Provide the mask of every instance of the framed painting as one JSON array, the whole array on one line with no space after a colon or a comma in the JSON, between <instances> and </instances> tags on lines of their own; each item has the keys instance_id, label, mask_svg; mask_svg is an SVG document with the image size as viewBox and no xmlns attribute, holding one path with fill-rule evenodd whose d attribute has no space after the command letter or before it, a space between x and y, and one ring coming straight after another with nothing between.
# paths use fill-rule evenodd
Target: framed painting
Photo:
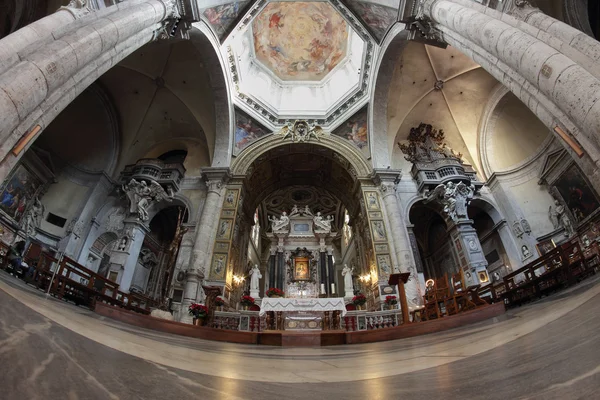
<instances>
[{"instance_id":1,"label":"framed painting","mask_svg":"<svg viewBox=\"0 0 600 400\"><path fill-rule=\"evenodd\" d=\"M564 172L560 176L553 184L554 188L560 195L572 214L576 221L580 222L597 210L600 205L597 195L591 187L577 166L573 164Z\"/></svg>"},{"instance_id":2,"label":"framed painting","mask_svg":"<svg viewBox=\"0 0 600 400\"><path fill-rule=\"evenodd\" d=\"M374 241L385 241L387 240L387 236L385 226L383 221L377 220L379 221L371 221L372 235Z\"/></svg>"},{"instance_id":3,"label":"framed painting","mask_svg":"<svg viewBox=\"0 0 600 400\"><path fill-rule=\"evenodd\" d=\"M307 257L295 257L294 260L294 280L299 281L306 281L310 279L309 258Z\"/></svg>"},{"instance_id":4,"label":"framed painting","mask_svg":"<svg viewBox=\"0 0 600 400\"><path fill-rule=\"evenodd\" d=\"M210 275L211 279L219 279L221 280L225 278L225 274L228 254L220 254L218 253L213 255L211 266L211 271Z\"/></svg>"},{"instance_id":5,"label":"framed painting","mask_svg":"<svg viewBox=\"0 0 600 400\"><path fill-rule=\"evenodd\" d=\"M226 192L224 200L223 207L225 209L235 209L237 204L237 200L239 191L237 190L232 189L228 189Z\"/></svg>"},{"instance_id":6,"label":"framed painting","mask_svg":"<svg viewBox=\"0 0 600 400\"><path fill-rule=\"evenodd\" d=\"M537 244L536 247L540 256L545 254L551 251L556 247L554 241L551 239L549 239L544 241Z\"/></svg>"},{"instance_id":7,"label":"framed painting","mask_svg":"<svg viewBox=\"0 0 600 400\"><path fill-rule=\"evenodd\" d=\"M0 196L0 209L18 223L20 223L27 209L36 195L41 185L41 181L27 169L23 165L19 165L15 169L11 176L5 181L5 185L2 188L2 192Z\"/></svg>"},{"instance_id":8,"label":"framed painting","mask_svg":"<svg viewBox=\"0 0 600 400\"><path fill-rule=\"evenodd\" d=\"M379 210L380 208L377 192L373 191L368 191L370 192L365 192L365 200L366 206L368 210Z\"/></svg>"}]
</instances>

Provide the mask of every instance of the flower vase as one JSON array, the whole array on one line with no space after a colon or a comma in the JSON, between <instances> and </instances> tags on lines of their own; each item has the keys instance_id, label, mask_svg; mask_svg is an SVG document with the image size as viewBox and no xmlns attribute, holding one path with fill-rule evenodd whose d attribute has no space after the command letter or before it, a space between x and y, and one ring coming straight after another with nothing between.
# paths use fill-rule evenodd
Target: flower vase
<instances>
[{"instance_id":1,"label":"flower vase","mask_svg":"<svg viewBox=\"0 0 600 400\"><path fill-rule=\"evenodd\" d=\"M199 317L201 318L194 318L193 321L194 326L203 326L205 318L203 317Z\"/></svg>"}]
</instances>

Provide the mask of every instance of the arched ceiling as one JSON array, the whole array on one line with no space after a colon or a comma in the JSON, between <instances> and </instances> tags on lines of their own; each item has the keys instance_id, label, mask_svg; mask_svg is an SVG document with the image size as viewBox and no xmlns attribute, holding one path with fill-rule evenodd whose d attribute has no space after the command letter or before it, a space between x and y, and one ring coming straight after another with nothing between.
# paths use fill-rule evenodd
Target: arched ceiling
<instances>
[{"instance_id":1,"label":"arched ceiling","mask_svg":"<svg viewBox=\"0 0 600 400\"><path fill-rule=\"evenodd\" d=\"M126 165L132 163L145 156L155 148L171 150L168 142L173 141L173 149L181 146L181 142L186 143L185 149L193 153L197 153L205 165L209 165L214 150L215 134L215 122L214 99L204 58L190 41L161 41L151 43L138 50L98 79L107 90L116 106L119 115L122 140L122 151L117 169L117 173ZM186 162L195 162L192 158Z\"/></svg>"},{"instance_id":2,"label":"arched ceiling","mask_svg":"<svg viewBox=\"0 0 600 400\"><path fill-rule=\"evenodd\" d=\"M477 140L479 120L492 90L498 83L495 79L470 59L452 47L445 49L423 45L415 42L409 42L397 63L388 96L388 144L396 169L404 164L403 155L395 143L405 140L411 128L417 126L421 122L432 124L435 128L444 130L448 145L454 150L462 153L467 162L475 166L480 171L477 154Z\"/></svg>"}]
</instances>

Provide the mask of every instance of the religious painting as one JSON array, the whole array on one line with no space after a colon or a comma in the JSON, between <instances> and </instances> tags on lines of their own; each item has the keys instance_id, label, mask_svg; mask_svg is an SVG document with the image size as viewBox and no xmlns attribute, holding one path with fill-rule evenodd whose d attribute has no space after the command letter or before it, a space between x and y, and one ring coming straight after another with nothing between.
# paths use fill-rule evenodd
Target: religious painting
<instances>
[{"instance_id":1,"label":"religious painting","mask_svg":"<svg viewBox=\"0 0 600 400\"><path fill-rule=\"evenodd\" d=\"M364 108L355 114L332 132L332 134L342 137L347 139L360 149L366 148L368 139L368 117L367 108Z\"/></svg>"},{"instance_id":2,"label":"religious painting","mask_svg":"<svg viewBox=\"0 0 600 400\"><path fill-rule=\"evenodd\" d=\"M17 222L20 223L24 215L26 210L35 196L41 184L40 180L22 165L19 165L14 171L7 181L2 189L0 204L0 209Z\"/></svg>"},{"instance_id":3,"label":"religious painting","mask_svg":"<svg viewBox=\"0 0 600 400\"><path fill-rule=\"evenodd\" d=\"M218 228L217 229L217 233L216 237L217 239L226 240L230 239L233 224L233 220L225 219L221 219L219 222Z\"/></svg>"},{"instance_id":4,"label":"religious painting","mask_svg":"<svg viewBox=\"0 0 600 400\"><path fill-rule=\"evenodd\" d=\"M202 10L202 14L221 42L222 42L235 25L238 19L245 10L250 1L237 1L209 8Z\"/></svg>"},{"instance_id":5,"label":"religious painting","mask_svg":"<svg viewBox=\"0 0 600 400\"><path fill-rule=\"evenodd\" d=\"M377 263L379 270L380 276L385 279L388 279L389 276L392 272L392 267L391 260L389 255L378 255L377 258Z\"/></svg>"},{"instance_id":6,"label":"religious painting","mask_svg":"<svg viewBox=\"0 0 600 400\"><path fill-rule=\"evenodd\" d=\"M253 119L236 108L235 111L236 126L235 131L235 146L237 150L242 150L257 139L266 135L268 132L265 128L260 125Z\"/></svg>"},{"instance_id":7,"label":"religious painting","mask_svg":"<svg viewBox=\"0 0 600 400\"><path fill-rule=\"evenodd\" d=\"M295 257L294 260L294 280L310 280L310 276L309 259L308 257Z\"/></svg>"},{"instance_id":8,"label":"religious painting","mask_svg":"<svg viewBox=\"0 0 600 400\"><path fill-rule=\"evenodd\" d=\"M211 279L217 279L221 280L225 278L225 276L228 254L223 254L217 253L213 254L211 266L211 271L210 275Z\"/></svg>"},{"instance_id":9,"label":"religious painting","mask_svg":"<svg viewBox=\"0 0 600 400\"><path fill-rule=\"evenodd\" d=\"M235 215L235 210L230 210L224 209L222 212L222 216L225 217L234 217Z\"/></svg>"},{"instance_id":10,"label":"religious painting","mask_svg":"<svg viewBox=\"0 0 600 400\"><path fill-rule=\"evenodd\" d=\"M377 192L371 191L365 193L366 202L366 206L368 210L379 210L380 208Z\"/></svg>"},{"instance_id":11,"label":"religious painting","mask_svg":"<svg viewBox=\"0 0 600 400\"><path fill-rule=\"evenodd\" d=\"M398 9L368 2L355 0L347 0L346 3L351 10L358 16L377 40L381 42L387 31L396 21L398 13Z\"/></svg>"},{"instance_id":12,"label":"religious painting","mask_svg":"<svg viewBox=\"0 0 600 400\"><path fill-rule=\"evenodd\" d=\"M235 209L236 207L238 194L238 190L227 189L224 199L223 208L226 209Z\"/></svg>"},{"instance_id":13,"label":"religious painting","mask_svg":"<svg viewBox=\"0 0 600 400\"><path fill-rule=\"evenodd\" d=\"M580 222L594 212L600 205L597 195L587 182L583 175L576 165L573 164L561 175L553 185L560 194L576 221Z\"/></svg>"},{"instance_id":14,"label":"religious painting","mask_svg":"<svg viewBox=\"0 0 600 400\"><path fill-rule=\"evenodd\" d=\"M384 223L385 222L377 220L379 221L371 221L372 233L374 242L375 241L386 241L387 237Z\"/></svg>"},{"instance_id":15,"label":"religious painting","mask_svg":"<svg viewBox=\"0 0 600 400\"><path fill-rule=\"evenodd\" d=\"M320 81L331 71L335 68L346 55L348 40L348 29L346 21L328 2L270 2L253 21L252 28L254 51L258 60L269 69L278 77L285 81Z\"/></svg>"},{"instance_id":16,"label":"religious painting","mask_svg":"<svg viewBox=\"0 0 600 400\"><path fill-rule=\"evenodd\" d=\"M539 242L536 246L538 251L540 255L541 256L551 251L556 247L554 242L551 238L547 240L542 242Z\"/></svg>"}]
</instances>

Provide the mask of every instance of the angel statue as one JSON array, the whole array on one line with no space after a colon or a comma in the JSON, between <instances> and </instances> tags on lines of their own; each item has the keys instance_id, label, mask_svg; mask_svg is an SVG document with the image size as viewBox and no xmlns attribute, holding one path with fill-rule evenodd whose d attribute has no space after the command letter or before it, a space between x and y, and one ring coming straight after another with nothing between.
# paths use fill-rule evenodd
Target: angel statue
<instances>
[{"instance_id":1,"label":"angel statue","mask_svg":"<svg viewBox=\"0 0 600 400\"><path fill-rule=\"evenodd\" d=\"M321 212L317 212L317 214L313 217L314 227L315 225L315 230L320 231L325 231L330 232L331 230L331 225L333 221L333 216L330 215L326 218L321 215Z\"/></svg>"},{"instance_id":2,"label":"angel statue","mask_svg":"<svg viewBox=\"0 0 600 400\"><path fill-rule=\"evenodd\" d=\"M25 217L24 224L24 229L27 235L32 236L36 234L36 228L40 227L41 220L46 209L37 196L34 199L32 204Z\"/></svg>"},{"instance_id":3,"label":"angel statue","mask_svg":"<svg viewBox=\"0 0 600 400\"><path fill-rule=\"evenodd\" d=\"M283 211L281 217L277 218L278 217L269 217L269 221L271 222L272 231L274 232L281 231L287 229L289 229L290 220L285 211Z\"/></svg>"},{"instance_id":4,"label":"angel statue","mask_svg":"<svg viewBox=\"0 0 600 400\"><path fill-rule=\"evenodd\" d=\"M157 203L163 200L172 201L173 193L169 187L169 194L164 190L161 185L154 181L150 181L150 186L144 181L138 181L132 178L129 183L123 185L122 188L127 195L130 202L130 213L137 213L138 217L141 221L147 221L149 218L148 209L152 203Z\"/></svg>"},{"instance_id":5,"label":"angel statue","mask_svg":"<svg viewBox=\"0 0 600 400\"><path fill-rule=\"evenodd\" d=\"M446 215L454 221L458 221L458 219L467 217L467 206L471 198L472 199L475 192L475 186L472 184L468 186L462 182L456 184L453 182L449 182L446 184L438 184L434 190L427 194L426 203L433 201L437 201L444 207L443 210Z\"/></svg>"}]
</instances>

